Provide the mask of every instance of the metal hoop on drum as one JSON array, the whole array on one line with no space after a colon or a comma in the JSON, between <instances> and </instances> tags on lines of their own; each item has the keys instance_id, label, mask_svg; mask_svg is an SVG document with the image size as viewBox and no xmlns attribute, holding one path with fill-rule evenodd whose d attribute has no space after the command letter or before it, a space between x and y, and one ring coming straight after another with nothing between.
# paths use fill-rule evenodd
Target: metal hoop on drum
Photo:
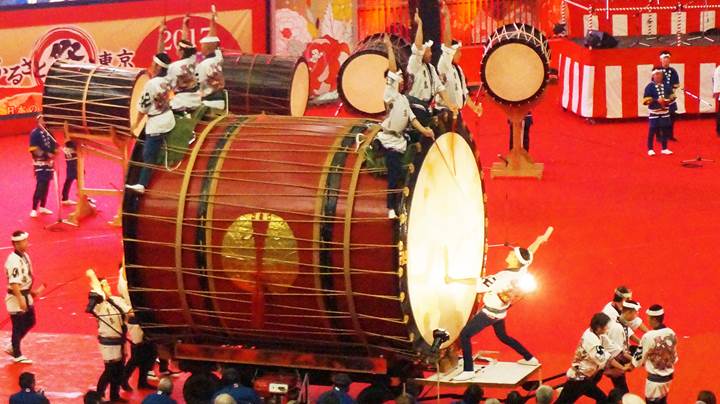
<instances>
[{"instance_id":1,"label":"metal hoop on drum","mask_svg":"<svg viewBox=\"0 0 720 404\"><path fill-rule=\"evenodd\" d=\"M483 57L481 71L481 79L489 94L498 102L502 104L516 105L531 101L541 95L546 85L549 72L550 51L547 39L543 33L534 27L526 24L515 23L506 25L496 30L490 37Z\"/></svg>"}]
</instances>

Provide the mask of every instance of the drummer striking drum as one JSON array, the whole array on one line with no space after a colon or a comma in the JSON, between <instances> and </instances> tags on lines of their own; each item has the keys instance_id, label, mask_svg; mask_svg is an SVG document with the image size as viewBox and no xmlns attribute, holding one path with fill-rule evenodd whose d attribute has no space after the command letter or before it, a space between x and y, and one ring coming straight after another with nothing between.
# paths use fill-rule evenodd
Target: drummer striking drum
<instances>
[{"instance_id":1,"label":"drummer striking drum","mask_svg":"<svg viewBox=\"0 0 720 404\"><path fill-rule=\"evenodd\" d=\"M407 72L410 77L411 86L407 94L412 109L421 124L427 126L430 122L433 115L432 102L435 97L439 97L443 104L454 113L457 113L458 107L449 97L435 67L431 63L431 48L434 43L430 40L423 44L423 24L418 11L415 12L415 21L417 25L417 30L412 48L412 53L409 59L407 67Z\"/></svg>"},{"instance_id":2,"label":"drummer striking drum","mask_svg":"<svg viewBox=\"0 0 720 404\"><path fill-rule=\"evenodd\" d=\"M175 126L175 119L169 104L170 100L170 84L166 77L170 59L166 53L160 53L154 56L150 71L152 78L146 83L138 106L139 112L137 120L134 124L132 129L133 133L147 114L148 118L145 128L145 136L143 148L143 165L140 172L138 183L133 185L129 184L125 187L139 193L144 193L149 184L153 167L157 162L165 137Z\"/></svg>"},{"instance_id":3,"label":"drummer striking drum","mask_svg":"<svg viewBox=\"0 0 720 404\"><path fill-rule=\"evenodd\" d=\"M202 103L207 106L214 109L223 110L226 108L224 89L225 83L222 68L223 56L219 47L219 39L216 32L216 21L217 15L213 9L208 35L200 40L202 47L202 53L204 58L197 68L197 75L199 83L199 93L202 98Z\"/></svg>"},{"instance_id":4,"label":"drummer striking drum","mask_svg":"<svg viewBox=\"0 0 720 404\"><path fill-rule=\"evenodd\" d=\"M384 149L386 165L388 172L388 191L387 198L388 218L393 219L397 217L396 211L399 200L398 190L400 183L402 171L401 160L407 148L407 140L405 136L405 132L409 124L419 131L426 137L433 138L433 131L420 123L413 112L406 97L399 92L403 81L402 73L398 71L391 42L388 35L385 35L384 40L388 50L389 69L387 73L384 100L387 112L386 118L382 123L382 128L376 137L378 141L380 148Z\"/></svg>"}]
</instances>

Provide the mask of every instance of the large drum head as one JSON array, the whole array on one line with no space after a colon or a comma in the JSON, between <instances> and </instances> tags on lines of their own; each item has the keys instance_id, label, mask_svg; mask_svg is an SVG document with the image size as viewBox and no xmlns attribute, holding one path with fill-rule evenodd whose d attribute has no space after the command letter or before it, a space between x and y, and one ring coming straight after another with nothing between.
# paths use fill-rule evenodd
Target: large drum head
<instances>
[{"instance_id":1,"label":"large drum head","mask_svg":"<svg viewBox=\"0 0 720 404\"><path fill-rule=\"evenodd\" d=\"M533 48L522 43L506 43L492 50L486 57L484 68L484 81L488 89L496 96L507 102L514 103L526 101L534 96L543 88L546 76L546 64L541 57Z\"/></svg>"},{"instance_id":2,"label":"large drum head","mask_svg":"<svg viewBox=\"0 0 720 404\"><path fill-rule=\"evenodd\" d=\"M291 116L303 116L306 110L309 94L309 70L307 65L303 60L297 64L292 81L292 86L290 96L290 112Z\"/></svg>"},{"instance_id":3,"label":"large drum head","mask_svg":"<svg viewBox=\"0 0 720 404\"><path fill-rule=\"evenodd\" d=\"M130 119L131 125L137 121L140 112L138 109L139 101L142 96L143 90L145 85L149 79L149 76L145 73L143 73L138 76L133 88L131 97L130 106ZM133 136L138 137L142 131L145 125L145 121L147 120L147 116L143 118L143 122L140 123L132 134Z\"/></svg>"},{"instance_id":4,"label":"large drum head","mask_svg":"<svg viewBox=\"0 0 720 404\"><path fill-rule=\"evenodd\" d=\"M476 298L476 287L474 282L451 281L446 278L476 278L482 274L485 261L486 231L486 219L482 178L475 157L467 142L457 133L448 133L439 137L427 154L418 174L411 196L407 232L407 290L413 317L417 331L428 345L433 341L433 330L440 328L447 330L451 338L444 346L451 344L458 336L471 314Z\"/></svg>"},{"instance_id":5,"label":"large drum head","mask_svg":"<svg viewBox=\"0 0 720 404\"><path fill-rule=\"evenodd\" d=\"M339 75L340 79L340 84L339 88L348 104L361 112L369 114L378 114L384 112L385 108L383 100L383 94L385 86L385 78L384 74L388 67L388 59L386 55L378 51L367 52L354 55L343 65L342 70Z\"/></svg>"}]
</instances>

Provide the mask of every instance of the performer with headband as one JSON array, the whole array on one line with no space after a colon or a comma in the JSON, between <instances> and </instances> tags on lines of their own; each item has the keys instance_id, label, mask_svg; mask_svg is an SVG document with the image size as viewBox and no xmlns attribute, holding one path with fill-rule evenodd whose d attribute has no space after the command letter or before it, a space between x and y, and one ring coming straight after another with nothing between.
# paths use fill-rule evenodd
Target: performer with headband
<instances>
[{"instance_id":1,"label":"performer with headband","mask_svg":"<svg viewBox=\"0 0 720 404\"><path fill-rule=\"evenodd\" d=\"M583 395L594 399L596 403L602 404L606 402L607 396L597 385L602 375L601 371L608 363L613 367L625 371L630 369L631 365L620 365L611 355L612 344L606 336L611 320L605 313L595 313L591 319L589 328L585 330L576 349L571 366L567 372L567 381L555 404L575 403Z\"/></svg>"},{"instance_id":2,"label":"performer with headband","mask_svg":"<svg viewBox=\"0 0 720 404\"><path fill-rule=\"evenodd\" d=\"M153 58L149 73L152 78L145 84L138 106L139 111L137 121L133 124L132 131L135 131L144 117L149 116L145 128L145 134L143 148L143 163L137 184L127 184L126 188L139 193L144 193L150 182L153 166L157 164L159 155L166 136L175 126L175 118L170 107L171 87L170 83L167 79L167 72L170 62L170 57L165 53L158 53ZM162 25L160 30L165 30Z\"/></svg>"},{"instance_id":3,"label":"performer with headband","mask_svg":"<svg viewBox=\"0 0 720 404\"><path fill-rule=\"evenodd\" d=\"M680 87L679 76L677 72L670 64L671 53L664 49L660 54L661 68L664 74L664 83L670 87L673 96L670 102L669 100L668 106L670 117L670 125L669 129L668 140L677 141L674 134L674 125L677 115L676 110L677 112L676 96L675 91Z\"/></svg>"},{"instance_id":4,"label":"performer with headband","mask_svg":"<svg viewBox=\"0 0 720 404\"><path fill-rule=\"evenodd\" d=\"M409 81L411 82L408 94L409 101L412 109L420 123L425 126L429 125L433 115L432 102L435 97L439 97L443 104L455 114L457 114L458 107L449 97L445 88L438 75L436 68L431 62L432 53L431 48L434 43L430 40L423 44L423 24L419 14L419 10L416 10L414 20L417 25L417 29L414 42L412 46L412 53L408 61L407 68L407 72L410 76Z\"/></svg>"},{"instance_id":5,"label":"performer with headband","mask_svg":"<svg viewBox=\"0 0 720 404\"><path fill-rule=\"evenodd\" d=\"M213 5L212 15L208 35L200 40L202 53L204 58L197 67L197 73L199 84L199 94L202 98L202 103L211 108L223 111L226 107L224 89L225 83L222 68L223 57L219 45L220 40L217 36L216 23L217 15Z\"/></svg>"},{"instance_id":6,"label":"performer with headband","mask_svg":"<svg viewBox=\"0 0 720 404\"><path fill-rule=\"evenodd\" d=\"M202 103L199 92L199 88L196 76L197 50L190 40L189 29L190 16L186 15L183 20L182 39L177 43L178 51L178 60L169 65L167 76L170 83L175 94L170 103L172 110L176 112L192 111L199 107Z\"/></svg>"},{"instance_id":7,"label":"performer with headband","mask_svg":"<svg viewBox=\"0 0 720 404\"><path fill-rule=\"evenodd\" d=\"M387 111L385 120L381 124L382 129L378 132L374 145L384 153L386 165L388 172L388 190L387 197L388 219L397 219L397 208L399 200L398 192L402 176L402 158L407 148L406 130L410 124L425 137L434 138L433 131L420 123L413 112L406 97L400 91L403 81L402 72L398 70L394 55L393 48L389 37L386 33L383 40L387 48L389 65L386 77L386 85L384 95L384 101Z\"/></svg>"},{"instance_id":8,"label":"performer with headband","mask_svg":"<svg viewBox=\"0 0 720 404\"><path fill-rule=\"evenodd\" d=\"M654 404L666 404L674 372L674 367L678 360L677 347L678 340L674 331L664 324L665 313L662 306L656 304L649 307L646 313L648 317L648 322L652 329L644 334L640 342L640 346L635 353L632 363L635 367L644 365L647 372L647 376L645 392L646 402Z\"/></svg>"},{"instance_id":9,"label":"performer with headband","mask_svg":"<svg viewBox=\"0 0 720 404\"><path fill-rule=\"evenodd\" d=\"M622 303L622 309L620 314L616 320L610 320L607 336L612 345L610 349L611 357L615 359L619 364L624 365L631 363L632 357L632 353L637 346L630 346L630 338L634 337L632 328L630 326L638 317L638 312L641 305L637 302L626 298ZM626 369L611 367L607 367L604 373L612 381L614 388L622 390L626 393L629 392L625 373Z\"/></svg>"},{"instance_id":10,"label":"performer with headband","mask_svg":"<svg viewBox=\"0 0 720 404\"><path fill-rule=\"evenodd\" d=\"M547 242L553 230L552 226L548 228L545 233L537 238L528 248L515 247L508 254L505 260L508 266L505 270L476 280L478 293L484 293L482 310L465 325L460 334L460 341L463 353L463 371L452 380L463 381L472 379L475 375L471 338L489 326L492 326L499 340L512 348L524 358L517 363L529 365L538 365L539 361L522 345L506 333L505 320L510 306L533 288L524 284L534 282L527 272L537 250L543 243ZM460 279L449 279L456 281Z\"/></svg>"},{"instance_id":11,"label":"performer with headband","mask_svg":"<svg viewBox=\"0 0 720 404\"><path fill-rule=\"evenodd\" d=\"M443 1L441 11L444 21L442 52L439 60L437 69L449 99L458 109L455 121L455 131L463 136L474 147L474 142L464 122L461 109L466 105L470 107L477 116L482 116L482 104L474 102L469 94L465 75L459 64L462 56L461 43L452 39L451 16L447 4ZM436 104L440 114L440 120L446 132L453 130L453 113L443 102L442 97L436 97Z\"/></svg>"},{"instance_id":12,"label":"performer with headband","mask_svg":"<svg viewBox=\"0 0 720 404\"><path fill-rule=\"evenodd\" d=\"M608 303L603 307L602 312L609 316L613 322L616 322L623 310L623 303L627 300L632 298L632 292L628 287L621 285L614 289L612 301ZM632 331L639 329L644 332L647 332L648 328L643 324L642 319L638 316L636 316L627 324ZM637 343L641 340L636 335L631 335L631 340Z\"/></svg>"},{"instance_id":13,"label":"performer with headband","mask_svg":"<svg viewBox=\"0 0 720 404\"><path fill-rule=\"evenodd\" d=\"M104 279L98 279L90 268L86 273L90 279L91 289L89 294L86 312L94 315L98 323L98 337L101 353L105 366L97 384L97 392L104 396L106 388L110 385L110 402L128 402L122 399L119 394L120 388L123 383L124 357L123 349L126 338L126 321L132 310L121 297L113 296L109 283Z\"/></svg>"},{"instance_id":14,"label":"performer with headband","mask_svg":"<svg viewBox=\"0 0 720 404\"><path fill-rule=\"evenodd\" d=\"M647 143L649 157L656 154L654 150L654 140L657 137L661 144L662 148L661 154L668 155L674 154L667 147L667 143L670 136L671 120L668 104L675 99L670 85L664 82L664 74L661 67L655 67L652 72L652 80L646 87L644 91L644 99L643 103L648 106L649 112L649 127Z\"/></svg>"},{"instance_id":15,"label":"performer with headband","mask_svg":"<svg viewBox=\"0 0 720 404\"><path fill-rule=\"evenodd\" d=\"M56 141L44 127L43 115L37 115L37 126L30 133L29 151L32 155L34 170L36 181L36 185L33 197L32 209L30 213L30 217L36 218L39 213L49 215L54 212L46 208L46 204L50 181L52 180L54 172L54 156L56 151L57 145Z\"/></svg>"},{"instance_id":16,"label":"performer with headband","mask_svg":"<svg viewBox=\"0 0 720 404\"><path fill-rule=\"evenodd\" d=\"M38 294L39 290L33 290L33 273L31 261L27 251L29 233L18 230L12 234L11 239L14 250L6 259L5 268L8 284L7 294L5 299L6 307L11 319L12 328L11 346L4 351L12 356L15 363L32 364L32 361L21 353L21 341L36 324L36 317L33 299Z\"/></svg>"}]
</instances>

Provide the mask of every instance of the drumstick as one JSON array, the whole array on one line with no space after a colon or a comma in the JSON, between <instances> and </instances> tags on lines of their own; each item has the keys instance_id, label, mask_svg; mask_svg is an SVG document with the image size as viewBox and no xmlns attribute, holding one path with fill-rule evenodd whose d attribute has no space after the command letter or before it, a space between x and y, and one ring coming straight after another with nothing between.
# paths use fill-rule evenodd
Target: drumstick
<instances>
[{"instance_id":1,"label":"drumstick","mask_svg":"<svg viewBox=\"0 0 720 404\"><path fill-rule=\"evenodd\" d=\"M96 275L95 271L91 268L89 268L86 272L86 276L89 278L91 291L99 294L103 296L104 296L104 293L101 285L99 280Z\"/></svg>"}]
</instances>

